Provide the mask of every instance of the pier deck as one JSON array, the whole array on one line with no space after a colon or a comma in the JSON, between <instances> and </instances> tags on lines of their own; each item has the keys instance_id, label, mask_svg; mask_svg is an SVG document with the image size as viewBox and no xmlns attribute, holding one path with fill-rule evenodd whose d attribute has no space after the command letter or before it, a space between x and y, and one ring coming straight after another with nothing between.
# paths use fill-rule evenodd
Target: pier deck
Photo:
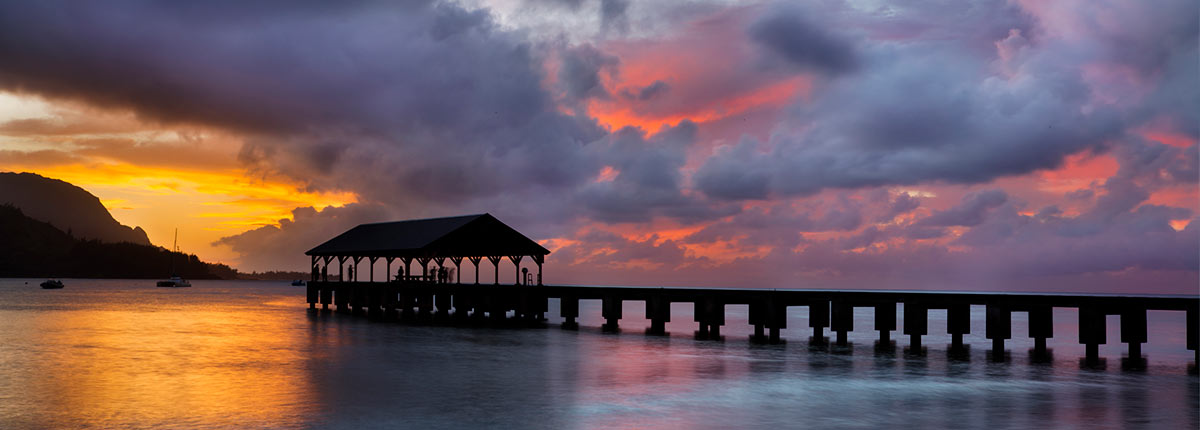
<instances>
[{"instance_id":1,"label":"pier deck","mask_svg":"<svg viewBox=\"0 0 1200 430\"><path fill-rule=\"evenodd\" d=\"M853 308L871 308L876 316L873 330L878 331L881 344L890 344L891 332L897 329L897 305L903 302L903 334L909 336L909 344L919 349L922 336L928 335L928 310L941 308L947 311L947 333L952 336L951 349L964 348L963 336L971 333L970 306L986 306L984 336L993 341L992 357L1003 360L1004 341L1012 338L1012 312L1028 312L1028 337L1035 340L1034 354L1047 353L1047 339L1054 338L1053 309L1078 308L1078 342L1086 347L1085 360L1099 360L1099 345L1107 343L1106 316L1120 315L1120 342L1128 345L1130 357L1141 359L1141 344L1147 341L1147 311L1186 311L1186 349L1200 352L1200 296L1113 295L907 291L638 287L461 284L414 281L390 282L357 282L313 281L308 284L307 300L311 308L335 306L338 311L384 319L464 322L468 320L498 322L509 320L543 322L551 298L558 298L563 329L578 328L579 300L601 300L605 330L616 330L622 317L623 301L644 301L649 334L665 334L665 323L671 321L671 303L691 303L694 307L693 317L700 338L719 339L721 327L725 325L725 305L747 305L755 341L780 342L780 330L786 328L788 307L808 307L813 342L823 342L825 328L835 335L834 344L846 345L848 332L854 330Z\"/></svg>"}]
</instances>

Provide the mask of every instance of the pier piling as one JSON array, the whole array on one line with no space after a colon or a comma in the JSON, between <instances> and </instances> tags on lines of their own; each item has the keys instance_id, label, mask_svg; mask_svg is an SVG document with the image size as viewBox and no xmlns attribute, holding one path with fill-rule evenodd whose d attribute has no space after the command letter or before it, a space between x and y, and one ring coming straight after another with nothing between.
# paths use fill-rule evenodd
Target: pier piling
<instances>
[{"instance_id":1,"label":"pier piling","mask_svg":"<svg viewBox=\"0 0 1200 430\"><path fill-rule=\"evenodd\" d=\"M655 295L650 297L645 301L646 311L646 318L652 323L647 333L657 335L666 335L665 323L670 321L670 302L664 297L660 295Z\"/></svg>"},{"instance_id":2,"label":"pier piling","mask_svg":"<svg viewBox=\"0 0 1200 430\"><path fill-rule=\"evenodd\" d=\"M602 316L606 321L602 328L606 331L614 332L618 330L619 326L619 320L622 316L622 301L620 298L613 296L607 296L602 299Z\"/></svg>"},{"instance_id":3,"label":"pier piling","mask_svg":"<svg viewBox=\"0 0 1200 430\"><path fill-rule=\"evenodd\" d=\"M1095 305L1085 305L1080 307L1079 312L1078 331L1079 329L1079 342L1085 346L1085 360L1089 363L1095 363L1099 361L1099 345L1106 343L1106 330L1105 313Z\"/></svg>"},{"instance_id":4,"label":"pier piling","mask_svg":"<svg viewBox=\"0 0 1200 430\"><path fill-rule=\"evenodd\" d=\"M952 304L947 307L947 332L952 336L951 350L956 351L961 351L965 349L963 341L963 336L970 333L970 304Z\"/></svg>"},{"instance_id":5,"label":"pier piling","mask_svg":"<svg viewBox=\"0 0 1200 430\"><path fill-rule=\"evenodd\" d=\"M577 297L571 296L564 296L560 298L560 315L565 321L561 324L561 328L571 330L578 329L578 324L576 321L579 315L579 302Z\"/></svg>"},{"instance_id":6,"label":"pier piling","mask_svg":"<svg viewBox=\"0 0 1200 430\"><path fill-rule=\"evenodd\" d=\"M1128 344L1128 352L1129 358L1137 361L1141 359L1141 344L1147 341L1147 312L1145 308L1127 308L1121 312L1120 323L1121 342Z\"/></svg>"},{"instance_id":7,"label":"pier piling","mask_svg":"<svg viewBox=\"0 0 1200 430\"><path fill-rule=\"evenodd\" d=\"M875 305L875 318L874 322L875 330L879 331L879 342L881 346L889 346L891 342L890 336L890 332L896 330L897 326L896 302L886 302L884 303L879 303Z\"/></svg>"},{"instance_id":8,"label":"pier piling","mask_svg":"<svg viewBox=\"0 0 1200 430\"><path fill-rule=\"evenodd\" d=\"M1000 361L1004 360L1004 341L1011 338L1011 310L1005 306L1000 304L988 304L986 307L985 337L992 340L992 356L993 360Z\"/></svg>"},{"instance_id":9,"label":"pier piling","mask_svg":"<svg viewBox=\"0 0 1200 430\"><path fill-rule=\"evenodd\" d=\"M815 344L824 344L825 342L823 331L825 327L829 327L830 323L830 300L816 299L809 302L809 325L813 330L812 342Z\"/></svg>"},{"instance_id":10,"label":"pier piling","mask_svg":"<svg viewBox=\"0 0 1200 430\"><path fill-rule=\"evenodd\" d=\"M1051 306L1038 305L1030 308L1028 312L1028 336L1034 339L1035 344L1034 349L1034 355L1042 359L1048 354L1047 343L1047 339L1053 337L1053 314Z\"/></svg>"},{"instance_id":11,"label":"pier piling","mask_svg":"<svg viewBox=\"0 0 1200 430\"><path fill-rule=\"evenodd\" d=\"M853 307L849 302L842 300L836 300L832 302L831 315L831 328L836 334L836 344L839 346L847 346L848 342L848 332L853 331Z\"/></svg>"},{"instance_id":12,"label":"pier piling","mask_svg":"<svg viewBox=\"0 0 1200 430\"><path fill-rule=\"evenodd\" d=\"M928 334L928 310L923 304L912 302L904 302L904 326L903 330L905 334L910 336L910 348L915 352L920 350L921 346L921 336Z\"/></svg>"}]
</instances>

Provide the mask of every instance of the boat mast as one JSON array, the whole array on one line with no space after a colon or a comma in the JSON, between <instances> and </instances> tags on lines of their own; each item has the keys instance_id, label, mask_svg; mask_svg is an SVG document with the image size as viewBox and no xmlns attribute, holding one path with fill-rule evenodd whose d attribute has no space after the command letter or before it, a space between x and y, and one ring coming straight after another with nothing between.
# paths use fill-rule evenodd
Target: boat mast
<instances>
[{"instance_id":1,"label":"boat mast","mask_svg":"<svg viewBox=\"0 0 1200 430\"><path fill-rule=\"evenodd\" d=\"M174 264L174 255L178 250L177 241L178 233L178 229L176 228L174 233L173 246L170 256L171 268L171 276L177 276Z\"/></svg>"}]
</instances>

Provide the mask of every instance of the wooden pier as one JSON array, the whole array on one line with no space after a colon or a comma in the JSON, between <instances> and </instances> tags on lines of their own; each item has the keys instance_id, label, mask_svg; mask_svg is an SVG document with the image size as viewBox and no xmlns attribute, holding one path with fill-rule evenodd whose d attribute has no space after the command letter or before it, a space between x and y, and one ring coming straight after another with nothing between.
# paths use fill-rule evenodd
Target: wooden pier
<instances>
[{"instance_id":1,"label":"wooden pier","mask_svg":"<svg viewBox=\"0 0 1200 430\"><path fill-rule=\"evenodd\" d=\"M906 291L677 288L561 286L543 285L542 273L544 258L551 252L489 214L360 225L306 252L311 257L312 281L308 284L307 299L309 306L377 319L450 324L495 324L544 326L551 298L558 299L563 329L577 329L581 300L600 300L604 330L617 331L623 315L623 301L644 301L649 334L665 334L673 303L691 303L699 339L720 339L727 305L747 305L755 342L781 342L781 330L787 328L787 308L807 307L813 343L825 343L825 329L832 331L836 345L846 345L854 324L854 308L867 308L874 312L874 330L879 332L880 345L890 348L892 332L897 330L897 308L903 303L903 332L913 350L921 351L921 337L929 335L928 310L946 310L951 352L965 350L964 336L972 334L971 306L986 306L984 337L992 341L992 358L1003 360L1005 341L1013 338L1012 313L1028 313L1028 337L1034 340L1034 355L1046 357L1048 340L1054 337L1054 309L1071 308L1078 309L1078 342L1085 346L1085 362L1099 361L1099 345L1107 344L1107 315L1120 315L1120 342L1127 344L1130 358L1141 361L1141 345L1148 340L1147 311L1186 311L1186 346L1200 362L1200 296L1168 296ZM512 263L513 283L501 284L501 264L506 258ZM486 259L492 266L491 284L480 284L480 263ZM464 258L474 266L474 283L459 280ZM375 263L384 259L384 280L374 283ZM364 260L368 265L368 282L359 282L358 267ZM536 265L536 273L521 267L523 260ZM392 276L393 261L399 259L396 275ZM420 275L413 272L412 263L419 263ZM330 264L336 259L335 273L330 273Z\"/></svg>"},{"instance_id":2,"label":"wooden pier","mask_svg":"<svg viewBox=\"0 0 1200 430\"><path fill-rule=\"evenodd\" d=\"M853 309L866 308L875 313L874 331L878 331L881 344L888 345L897 326L897 305L903 304L903 335L908 336L910 347L919 348L928 331L928 310L937 309L947 310L947 333L952 337L951 350L964 347L963 337L972 333L970 306L986 306L986 316L982 334L994 344L991 351L995 359L1003 359L1005 341L1013 338L1012 313L1028 312L1028 337L1034 339L1034 354L1045 354L1048 339L1054 338L1053 311L1058 308L1078 308L1077 341L1086 347L1085 360L1099 360L1099 345L1107 344L1106 321L1107 315L1120 315L1120 342L1128 345L1129 357L1141 358L1141 345L1148 341L1147 311L1186 311L1186 349L1197 352L1200 333L1200 298L1191 296L1082 295L1060 294L896 291L745 289L502 285L443 283L416 281L386 282L312 282L308 284L307 299L311 308L327 309L384 320L453 324L475 322L503 324L544 322L551 298L558 299L563 329L578 328L579 300L600 300L605 330L617 330L623 315L623 301L644 301L649 334L666 334L665 323L671 321L671 303L688 303L694 306L693 318L700 338L719 339L727 305L747 305L755 340L768 343L781 341L780 331L787 327L787 308L807 307L813 342L824 342L826 328L834 335L834 344L846 345L848 333L854 329Z\"/></svg>"}]
</instances>

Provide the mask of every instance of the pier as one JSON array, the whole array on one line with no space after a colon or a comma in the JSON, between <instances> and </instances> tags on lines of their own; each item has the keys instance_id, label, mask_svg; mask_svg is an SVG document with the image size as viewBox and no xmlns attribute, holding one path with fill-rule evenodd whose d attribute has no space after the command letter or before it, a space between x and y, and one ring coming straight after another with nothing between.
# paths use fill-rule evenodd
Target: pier
<instances>
[{"instance_id":1,"label":"pier","mask_svg":"<svg viewBox=\"0 0 1200 430\"><path fill-rule=\"evenodd\" d=\"M1154 310L1186 312L1186 349L1193 352L1200 363L1200 296L1172 296L790 289L622 287L543 285L542 270L547 250L488 214L360 225L308 251L312 264L312 281L306 286L309 308L362 316L381 321L458 325L464 324L545 327L551 299L557 299L562 329L577 329L581 300L600 300L604 331L619 331L625 302L644 302L648 335L665 335L673 303L691 303L697 339L720 340L728 305L748 306L748 323L753 326L753 342L781 343L789 308L806 307L812 343L845 346L854 327L855 309L872 311L880 346L889 347L900 317L910 349L920 352L923 336L929 336L929 310L946 310L951 352L965 350L964 336L981 334L993 344L989 355L995 360L1004 360L1005 342L1013 338L1013 313L1027 313L1027 337L1034 340L1033 356L1047 356L1049 339L1054 339L1054 309L1073 308L1078 312L1076 341L1085 347L1084 362L1093 363L1100 361L1099 346L1108 343L1107 316L1120 316L1119 342L1127 345L1129 357L1141 361L1141 346L1149 340L1147 313ZM971 306L986 308L985 327L971 327ZM486 259L492 266L491 284L480 283L480 263ZM464 259L474 266L474 279L463 282L458 275ZM386 279L373 280L377 260L384 260ZM358 265L367 262L368 280L358 280ZM510 261L513 278L501 274L501 262ZM527 256L536 268L534 273L520 266ZM328 266L336 259L338 264L332 277ZM420 274L413 274L412 262L420 264ZM392 276L394 260L400 262ZM826 341L826 329L833 337Z\"/></svg>"},{"instance_id":2,"label":"pier","mask_svg":"<svg viewBox=\"0 0 1200 430\"><path fill-rule=\"evenodd\" d=\"M623 316L623 302L645 302L646 334L666 335L665 323L671 321L671 303L693 304L697 338L719 340L727 305L747 305L755 342L772 343L781 342L780 330L787 328L787 308L807 307L813 343L824 343L826 330L832 335L831 344L847 345L847 334L854 330L853 309L866 309L874 314L880 344L889 344L899 318L903 318L903 334L912 348L920 348L922 336L928 335L928 310L941 309L947 310L947 333L952 337L951 350L964 348L964 335L981 334L992 343L991 355L1002 361L1006 341L1020 334L1012 332L1012 313L1028 312L1028 337L1034 340L1034 354L1046 354L1048 341L1054 338L1053 309L1073 308L1078 310L1078 334L1058 333L1059 338L1075 337L1086 349L1085 361L1099 361L1099 345L1108 343L1106 316L1120 315L1120 343L1127 344L1130 357L1141 357L1141 345L1148 341L1147 311L1186 311L1186 350L1197 351L1200 329L1200 298L1183 296L1070 295L1062 294L889 291L619 287L461 284L418 281L386 282L313 282L308 284L307 299L310 307L368 316L378 320L454 324L480 322L513 326L544 326L551 297L558 300L562 329L578 329L579 300L600 300L604 330L616 331ZM970 306L986 306L986 327L971 327ZM904 310L901 316L896 311L901 303Z\"/></svg>"}]
</instances>

